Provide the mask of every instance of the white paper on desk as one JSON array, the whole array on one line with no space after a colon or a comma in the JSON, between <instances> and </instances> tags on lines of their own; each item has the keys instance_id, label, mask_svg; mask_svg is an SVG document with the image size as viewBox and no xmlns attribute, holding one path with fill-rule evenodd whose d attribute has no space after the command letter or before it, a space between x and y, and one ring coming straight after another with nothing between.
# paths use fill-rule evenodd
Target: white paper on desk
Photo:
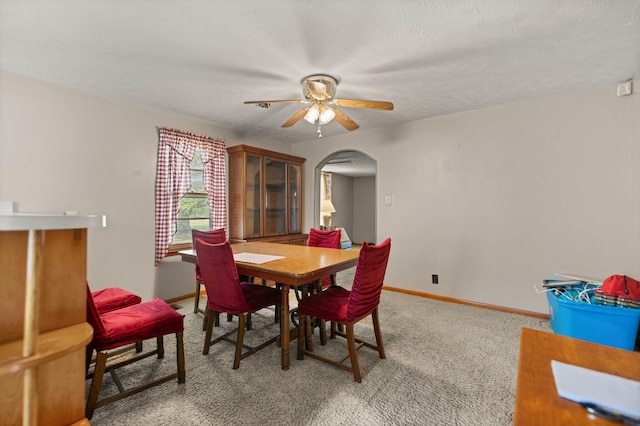
<instances>
[{"instance_id":1,"label":"white paper on desk","mask_svg":"<svg viewBox=\"0 0 640 426\"><path fill-rule=\"evenodd\" d=\"M557 391L561 397L580 403L593 403L603 408L635 418L640 418L640 382L609 374L552 360L551 364ZM615 363L615 358L610 361Z\"/></svg>"},{"instance_id":2,"label":"white paper on desk","mask_svg":"<svg viewBox=\"0 0 640 426\"><path fill-rule=\"evenodd\" d=\"M240 253L234 254L234 260L240 262L256 264L261 264L284 258L284 256L269 255L244 252Z\"/></svg>"}]
</instances>

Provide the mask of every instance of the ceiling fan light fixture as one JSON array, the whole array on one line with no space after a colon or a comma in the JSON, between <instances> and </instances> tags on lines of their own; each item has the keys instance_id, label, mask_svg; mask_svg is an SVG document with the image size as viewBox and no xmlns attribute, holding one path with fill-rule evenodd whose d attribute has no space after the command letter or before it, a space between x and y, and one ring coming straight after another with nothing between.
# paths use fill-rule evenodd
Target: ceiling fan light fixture
<instances>
[{"instance_id":1,"label":"ceiling fan light fixture","mask_svg":"<svg viewBox=\"0 0 640 426\"><path fill-rule=\"evenodd\" d=\"M319 124L326 124L328 123L335 118L335 113L332 108L325 106L323 106L320 113L319 118Z\"/></svg>"},{"instance_id":2,"label":"ceiling fan light fixture","mask_svg":"<svg viewBox=\"0 0 640 426\"><path fill-rule=\"evenodd\" d=\"M333 98L335 94L337 83L336 79L327 75L312 75L302 80L303 93L306 99L310 101L327 101Z\"/></svg>"},{"instance_id":3,"label":"ceiling fan light fixture","mask_svg":"<svg viewBox=\"0 0 640 426\"><path fill-rule=\"evenodd\" d=\"M305 118L303 119L312 124L316 122L318 119L320 115L320 110L317 104L312 105L307 112L304 117Z\"/></svg>"}]
</instances>

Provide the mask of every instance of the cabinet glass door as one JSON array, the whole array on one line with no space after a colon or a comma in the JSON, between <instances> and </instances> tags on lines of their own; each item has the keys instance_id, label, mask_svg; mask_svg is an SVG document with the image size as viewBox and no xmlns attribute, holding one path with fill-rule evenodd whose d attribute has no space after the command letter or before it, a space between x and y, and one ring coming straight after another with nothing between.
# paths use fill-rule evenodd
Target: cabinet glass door
<instances>
[{"instance_id":1,"label":"cabinet glass door","mask_svg":"<svg viewBox=\"0 0 640 426\"><path fill-rule=\"evenodd\" d=\"M286 224L286 209L287 205L286 194L286 162L275 160L265 158L265 223L264 236L285 234L287 233Z\"/></svg>"},{"instance_id":2,"label":"cabinet glass door","mask_svg":"<svg viewBox=\"0 0 640 426\"><path fill-rule=\"evenodd\" d=\"M302 169L301 165L295 164L289 164L289 201L290 205L289 218L289 232L291 233L302 232Z\"/></svg>"},{"instance_id":3,"label":"cabinet glass door","mask_svg":"<svg viewBox=\"0 0 640 426\"><path fill-rule=\"evenodd\" d=\"M260 222L261 218L261 168L262 158L247 155L246 164L246 205L245 236L250 237L261 236L261 226Z\"/></svg>"}]
</instances>

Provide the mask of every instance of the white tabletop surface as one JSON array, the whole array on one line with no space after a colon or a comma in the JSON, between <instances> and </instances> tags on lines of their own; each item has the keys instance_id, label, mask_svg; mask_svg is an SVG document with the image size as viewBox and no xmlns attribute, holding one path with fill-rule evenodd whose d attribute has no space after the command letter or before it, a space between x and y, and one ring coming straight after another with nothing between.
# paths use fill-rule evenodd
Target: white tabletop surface
<instances>
[{"instance_id":1,"label":"white tabletop surface","mask_svg":"<svg viewBox=\"0 0 640 426\"><path fill-rule=\"evenodd\" d=\"M76 215L54 214L20 213L0 213L0 231L46 230L65 229L78 229L85 228L106 227L106 215Z\"/></svg>"}]
</instances>

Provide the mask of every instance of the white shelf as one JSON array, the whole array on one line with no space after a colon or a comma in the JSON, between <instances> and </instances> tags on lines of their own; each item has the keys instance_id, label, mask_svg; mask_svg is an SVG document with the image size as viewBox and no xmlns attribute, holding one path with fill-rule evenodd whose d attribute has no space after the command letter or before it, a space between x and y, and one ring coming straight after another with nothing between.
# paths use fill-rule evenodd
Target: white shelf
<instances>
[{"instance_id":1,"label":"white shelf","mask_svg":"<svg viewBox=\"0 0 640 426\"><path fill-rule=\"evenodd\" d=\"M19 213L0 213L0 231L48 230L65 229L95 228L102 227L106 227L106 215L75 215L53 214Z\"/></svg>"}]
</instances>

